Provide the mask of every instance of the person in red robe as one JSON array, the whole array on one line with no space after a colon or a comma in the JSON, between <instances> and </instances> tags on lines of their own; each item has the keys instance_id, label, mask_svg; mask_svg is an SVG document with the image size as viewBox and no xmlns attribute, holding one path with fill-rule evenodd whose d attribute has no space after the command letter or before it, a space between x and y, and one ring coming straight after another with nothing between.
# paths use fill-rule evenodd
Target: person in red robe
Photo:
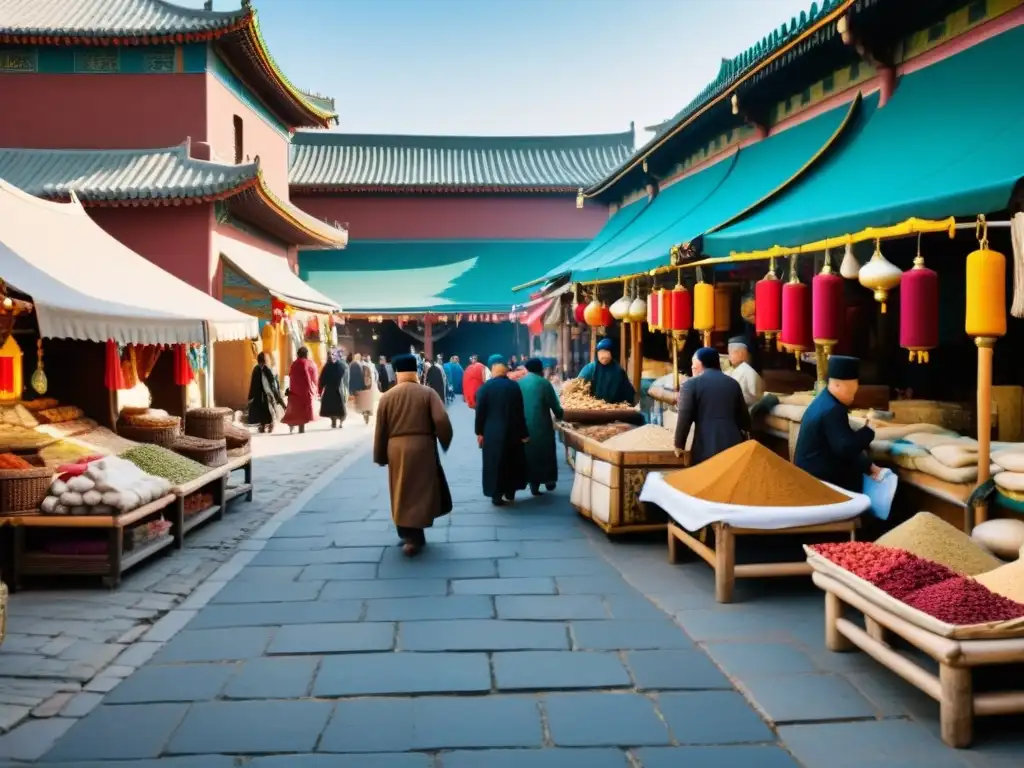
<instances>
[{"instance_id":1,"label":"person in red robe","mask_svg":"<svg viewBox=\"0 0 1024 768\"><path fill-rule=\"evenodd\" d=\"M289 374L288 403L282 422L288 425L291 433L297 426L300 433L304 433L306 424L316 419L314 407L318 386L318 373L315 363L309 359L309 349L303 345L297 352L297 357L290 368Z\"/></svg>"},{"instance_id":2,"label":"person in red robe","mask_svg":"<svg viewBox=\"0 0 1024 768\"><path fill-rule=\"evenodd\" d=\"M470 365L465 369L462 382L464 399L467 405L471 408L475 408L477 392L483 384L486 376L486 368L475 355L470 357Z\"/></svg>"}]
</instances>

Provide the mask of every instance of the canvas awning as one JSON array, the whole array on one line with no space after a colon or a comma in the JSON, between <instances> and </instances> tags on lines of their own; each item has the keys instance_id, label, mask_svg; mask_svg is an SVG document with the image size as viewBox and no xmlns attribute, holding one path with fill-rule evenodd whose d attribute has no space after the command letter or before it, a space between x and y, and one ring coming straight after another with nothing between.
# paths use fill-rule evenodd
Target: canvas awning
<instances>
[{"instance_id":1,"label":"canvas awning","mask_svg":"<svg viewBox=\"0 0 1024 768\"><path fill-rule=\"evenodd\" d=\"M251 282L263 287L273 296L283 302L296 308L321 313L330 313L339 309L339 304L313 288L292 272L284 258L218 233L215 237L215 245L222 257L235 269Z\"/></svg>"},{"instance_id":2,"label":"canvas awning","mask_svg":"<svg viewBox=\"0 0 1024 768\"><path fill-rule=\"evenodd\" d=\"M112 340L122 343L149 344L197 343L249 339L258 336L258 322L226 305L153 264L108 234L90 218L76 198L70 203L51 202L34 197L0 179L0 277L34 301L41 336L101 342Z\"/></svg>"},{"instance_id":3,"label":"canvas awning","mask_svg":"<svg viewBox=\"0 0 1024 768\"><path fill-rule=\"evenodd\" d=\"M1024 119L1024 100L1019 73L1010 65L1024 44L1024 27L1013 28L944 60L901 78L891 100L882 109L875 109L859 131L795 185L748 218L705 237L704 255L717 257L780 246L797 246L866 229L893 225L912 217L934 219L998 212L1008 207L1015 186L1024 173L1024 144L1019 135ZM966 107L950 107L951 94L963 94ZM878 98L865 99L865 106Z\"/></svg>"}]
</instances>

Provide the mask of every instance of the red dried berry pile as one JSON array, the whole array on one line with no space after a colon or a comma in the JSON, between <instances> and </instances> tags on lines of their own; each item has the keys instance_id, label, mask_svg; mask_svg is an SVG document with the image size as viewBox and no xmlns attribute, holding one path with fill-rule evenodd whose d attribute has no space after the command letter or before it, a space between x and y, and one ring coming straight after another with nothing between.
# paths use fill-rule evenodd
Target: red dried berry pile
<instances>
[{"instance_id":1,"label":"red dried berry pile","mask_svg":"<svg viewBox=\"0 0 1024 768\"><path fill-rule=\"evenodd\" d=\"M909 560L902 562L883 573L879 574L870 581L880 589L898 600L904 601L911 593L947 580L957 578L958 574L942 565L908 554Z\"/></svg>"},{"instance_id":2,"label":"red dried berry pile","mask_svg":"<svg viewBox=\"0 0 1024 768\"><path fill-rule=\"evenodd\" d=\"M918 590L907 597L905 603L941 621L955 625L966 625L1009 620L1024 617L1024 604L1017 603L994 593L972 579L964 577L955 577Z\"/></svg>"},{"instance_id":3,"label":"red dried berry pile","mask_svg":"<svg viewBox=\"0 0 1024 768\"><path fill-rule=\"evenodd\" d=\"M903 550L878 546L872 543L855 542L829 543L814 545L812 549L838 566L872 583L878 578L895 568L913 560L914 556Z\"/></svg>"}]
</instances>

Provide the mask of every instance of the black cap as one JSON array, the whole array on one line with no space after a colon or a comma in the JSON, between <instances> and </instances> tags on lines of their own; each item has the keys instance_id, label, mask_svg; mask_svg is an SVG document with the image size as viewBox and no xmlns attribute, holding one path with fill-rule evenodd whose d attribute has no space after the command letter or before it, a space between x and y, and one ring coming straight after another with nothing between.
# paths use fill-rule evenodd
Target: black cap
<instances>
[{"instance_id":1,"label":"black cap","mask_svg":"<svg viewBox=\"0 0 1024 768\"><path fill-rule=\"evenodd\" d=\"M417 371L417 360L415 356L410 354L404 354L400 355L396 355L392 360L393 369L398 373L412 373Z\"/></svg>"},{"instance_id":2,"label":"black cap","mask_svg":"<svg viewBox=\"0 0 1024 768\"><path fill-rule=\"evenodd\" d=\"M860 362L859 358L846 356L831 355L828 361L828 378L840 380L855 380L859 379L859 372Z\"/></svg>"},{"instance_id":3,"label":"black cap","mask_svg":"<svg viewBox=\"0 0 1024 768\"><path fill-rule=\"evenodd\" d=\"M737 336L729 339L728 342L728 346L737 345L742 345L749 349L749 344L747 339L743 336Z\"/></svg>"}]
</instances>

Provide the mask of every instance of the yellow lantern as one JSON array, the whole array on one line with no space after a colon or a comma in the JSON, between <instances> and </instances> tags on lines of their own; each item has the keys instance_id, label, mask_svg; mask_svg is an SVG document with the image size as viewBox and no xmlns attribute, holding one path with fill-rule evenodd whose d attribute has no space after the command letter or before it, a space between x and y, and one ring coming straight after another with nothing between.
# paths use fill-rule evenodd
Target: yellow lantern
<instances>
[{"instance_id":1,"label":"yellow lantern","mask_svg":"<svg viewBox=\"0 0 1024 768\"><path fill-rule=\"evenodd\" d=\"M861 285L874 292L874 299L881 304L881 313L886 313L887 309L888 293L899 286L902 276L902 271L890 262L880 252L880 241L876 240L874 253L868 263L859 269L859 281Z\"/></svg>"},{"instance_id":2,"label":"yellow lantern","mask_svg":"<svg viewBox=\"0 0 1024 768\"><path fill-rule=\"evenodd\" d=\"M1006 290L1006 257L1001 253L988 249L988 244L987 240L980 242L979 249L968 255L966 266L966 309L965 330L968 335L978 338L997 338L1005 335L1007 331Z\"/></svg>"},{"instance_id":3,"label":"yellow lantern","mask_svg":"<svg viewBox=\"0 0 1024 768\"><path fill-rule=\"evenodd\" d=\"M712 285L699 281L694 287L693 294L694 309L693 324L694 329L703 333L712 331L715 326L715 291Z\"/></svg>"},{"instance_id":4,"label":"yellow lantern","mask_svg":"<svg viewBox=\"0 0 1024 768\"><path fill-rule=\"evenodd\" d=\"M728 332L731 327L732 308L731 303L732 297L729 287L719 286L714 288L714 325L713 330L717 332Z\"/></svg>"}]
</instances>

